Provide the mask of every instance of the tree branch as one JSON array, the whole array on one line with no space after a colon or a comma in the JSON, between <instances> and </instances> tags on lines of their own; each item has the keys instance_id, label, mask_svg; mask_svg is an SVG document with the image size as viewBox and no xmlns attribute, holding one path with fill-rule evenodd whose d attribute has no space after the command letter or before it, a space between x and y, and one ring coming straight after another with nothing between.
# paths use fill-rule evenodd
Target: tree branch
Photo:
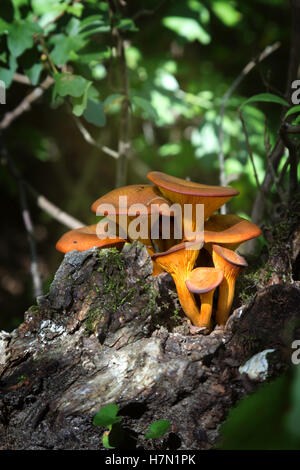
<instances>
[{"instance_id":1,"label":"tree branch","mask_svg":"<svg viewBox=\"0 0 300 470\"><path fill-rule=\"evenodd\" d=\"M86 142L95 147L99 150L113 158L117 160L119 157L119 153L109 148L110 147L103 146L96 141L91 135L87 129L84 126L80 120L74 116L73 115L76 124L78 128Z\"/></svg>"},{"instance_id":2,"label":"tree branch","mask_svg":"<svg viewBox=\"0 0 300 470\"><path fill-rule=\"evenodd\" d=\"M54 84L54 79L49 75L44 81L22 100L20 104L12 111L5 113L4 117L0 123L0 130L7 129L11 124L14 121L19 117L25 112L31 110L31 105L41 97L47 89Z\"/></svg>"}]
</instances>

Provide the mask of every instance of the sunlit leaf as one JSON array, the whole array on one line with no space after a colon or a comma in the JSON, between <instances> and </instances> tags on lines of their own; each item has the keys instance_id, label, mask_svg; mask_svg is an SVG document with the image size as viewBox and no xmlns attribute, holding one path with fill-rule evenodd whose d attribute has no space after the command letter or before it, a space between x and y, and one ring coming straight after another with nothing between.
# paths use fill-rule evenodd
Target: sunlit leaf
<instances>
[{"instance_id":1,"label":"sunlit leaf","mask_svg":"<svg viewBox=\"0 0 300 470\"><path fill-rule=\"evenodd\" d=\"M163 25L170 29L179 35L184 37L191 42L197 40L201 43L206 44L210 42L211 38L207 31L206 31L198 21L192 18L171 16L163 18Z\"/></svg>"},{"instance_id":2,"label":"sunlit leaf","mask_svg":"<svg viewBox=\"0 0 300 470\"><path fill-rule=\"evenodd\" d=\"M67 7L67 12L77 17L81 17L84 7L85 6L81 3L74 3L74 4Z\"/></svg>"},{"instance_id":3,"label":"sunlit leaf","mask_svg":"<svg viewBox=\"0 0 300 470\"><path fill-rule=\"evenodd\" d=\"M262 93L253 96L245 101L241 106L242 109L245 105L256 102L259 102L274 103L279 104L285 106L289 106L288 102L282 98L276 95L269 93Z\"/></svg>"},{"instance_id":4,"label":"sunlit leaf","mask_svg":"<svg viewBox=\"0 0 300 470\"><path fill-rule=\"evenodd\" d=\"M174 156L180 154L182 147L181 143L166 143L159 148L159 155L163 157Z\"/></svg>"},{"instance_id":5,"label":"sunlit leaf","mask_svg":"<svg viewBox=\"0 0 300 470\"><path fill-rule=\"evenodd\" d=\"M232 3L228 1L220 1L218 0L213 2L212 7L213 12L214 12L219 19L226 25L230 27L234 26L235 25L240 21L241 17L241 13L238 11L236 9Z\"/></svg>"},{"instance_id":6,"label":"sunlit leaf","mask_svg":"<svg viewBox=\"0 0 300 470\"><path fill-rule=\"evenodd\" d=\"M300 105L295 105L297 106L294 106L290 109L288 111L285 115L285 119L289 116L293 114L300 113Z\"/></svg>"}]
</instances>

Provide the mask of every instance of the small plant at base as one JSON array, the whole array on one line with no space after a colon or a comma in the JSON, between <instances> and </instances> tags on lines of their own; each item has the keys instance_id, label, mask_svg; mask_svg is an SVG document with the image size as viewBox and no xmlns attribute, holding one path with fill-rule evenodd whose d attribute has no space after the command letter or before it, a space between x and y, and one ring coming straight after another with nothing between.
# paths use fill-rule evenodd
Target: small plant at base
<instances>
[{"instance_id":1,"label":"small plant at base","mask_svg":"<svg viewBox=\"0 0 300 470\"><path fill-rule=\"evenodd\" d=\"M96 414L93 419L93 424L96 426L101 426L108 427L108 431L104 431L102 438L102 443L105 448L109 449L113 449L116 447L112 447L109 442L109 436L112 430L114 424L118 423L122 420L123 416L117 416L119 409L116 404L111 404L105 406L99 410ZM169 430L170 426L170 422L166 420L157 420L151 424L148 431L145 435L145 438L150 439L155 439L162 436Z\"/></svg>"}]
</instances>

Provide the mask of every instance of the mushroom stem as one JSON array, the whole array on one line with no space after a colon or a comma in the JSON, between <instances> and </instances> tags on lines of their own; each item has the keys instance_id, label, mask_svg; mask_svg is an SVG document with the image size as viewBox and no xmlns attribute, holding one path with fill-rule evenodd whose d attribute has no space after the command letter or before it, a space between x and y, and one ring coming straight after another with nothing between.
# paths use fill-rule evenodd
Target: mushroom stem
<instances>
[{"instance_id":1,"label":"mushroom stem","mask_svg":"<svg viewBox=\"0 0 300 470\"><path fill-rule=\"evenodd\" d=\"M193 325L198 327L202 326L200 319L199 310L196 303L194 296L188 289L185 283L172 276L174 280L176 286L178 298L183 310L186 315L191 321Z\"/></svg>"},{"instance_id":2,"label":"mushroom stem","mask_svg":"<svg viewBox=\"0 0 300 470\"><path fill-rule=\"evenodd\" d=\"M235 285L237 276L240 270L236 270L235 275L233 275L228 272L224 273L224 278L219 288L219 294L217 310L216 315L216 320L217 324L221 325L225 325L228 319L229 315L232 305L234 297L235 289Z\"/></svg>"},{"instance_id":3,"label":"mushroom stem","mask_svg":"<svg viewBox=\"0 0 300 470\"><path fill-rule=\"evenodd\" d=\"M212 245L212 256L214 264L216 268L222 269L224 278L219 287L219 294L218 305L216 315L216 320L219 325L225 325L229 316L233 301L234 296L236 279L243 267L247 266L247 263L245 259L233 251L217 245Z\"/></svg>"},{"instance_id":4,"label":"mushroom stem","mask_svg":"<svg viewBox=\"0 0 300 470\"><path fill-rule=\"evenodd\" d=\"M206 329L210 329L211 322L211 318L213 301L213 297L215 289L212 290L206 293L200 294L201 306L199 321L199 325L197 326L202 326L208 328Z\"/></svg>"}]
</instances>

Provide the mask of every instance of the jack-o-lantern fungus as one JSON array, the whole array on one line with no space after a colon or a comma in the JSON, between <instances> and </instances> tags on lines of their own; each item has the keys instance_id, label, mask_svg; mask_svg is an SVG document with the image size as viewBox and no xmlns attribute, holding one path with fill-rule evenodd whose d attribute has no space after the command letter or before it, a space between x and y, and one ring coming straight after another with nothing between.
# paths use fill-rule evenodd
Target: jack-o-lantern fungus
<instances>
[{"instance_id":1,"label":"jack-o-lantern fungus","mask_svg":"<svg viewBox=\"0 0 300 470\"><path fill-rule=\"evenodd\" d=\"M191 272L189 277L186 281L186 285L189 291L195 294L199 294L201 303L201 307L199 321L199 325L210 329L211 323L211 318L213 303L213 296L216 288L219 286L223 279L223 272L221 269L200 267L201 268L196 268Z\"/></svg>"},{"instance_id":2,"label":"jack-o-lantern fungus","mask_svg":"<svg viewBox=\"0 0 300 470\"><path fill-rule=\"evenodd\" d=\"M197 226L197 204L204 204L204 221L208 219L210 215L218 209L232 197L238 195L238 191L231 187L213 186L195 183L178 178L159 172L154 171L147 174L147 178L153 183L158 186L162 194L168 199L174 203L178 203L181 207L183 215L183 223L184 237L190 240L194 238L192 234L200 230ZM191 213L186 214L188 206L185 209L185 205L191 205Z\"/></svg>"},{"instance_id":3,"label":"jack-o-lantern fungus","mask_svg":"<svg viewBox=\"0 0 300 470\"><path fill-rule=\"evenodd\" d=\"M215 267L223 271L223 280L219 287L219 295L216 316L217 323L220 325L225 325L227 321L233 301L235 289L236 279L241 270L248 265L246 260L241 256L229 249L216 245L212 245L212 256Z\"/></svg>"},{"instance_id":4,"label":"jack-o-lantern fungus","mask_svg":"<svg viewBox=\"0 0 300 470\"><path fill-rule=\"evenodd\" d=\"M117 237L113 238L100 238L97 234L97 224L88 226L66 232L59 240L56 245L56 249L62 253L66 253L74 250L83 251L87 250L93 247L104 248L121 247L125 244L125 240Z\"/></svg>"},{"instance_id":5,"label":"jack-o-lantern fungus","mask_svg":"<svg viewBox=\"0 0 300 470\"><path fill-rule=\"evenodd\" d=\"M225 247L234 250L242 243L253 238L260 236L262 232L261 232L260 228L251 222L239 216L230 214L224 215L218 214L214 214L205 222L204 239L205 243L214 243L227 246Z\"/></svg>"},{"instance_id":6,"label":"jack-o-lantern fungus","mask_svg":"<svg viewBox=\"0 0 300 470\"><path fill-rule=\"evenodd\" d=\"M91 207L92 211L96 213L100 216L107 216L108 221L112 216L116 216L116 223L120 229L119 235L123 237L125 232L129 240L136 240L141 242L148 248L153 249L151 238L152 221L157 224L157 232L159 232L159 216L162 215L172 217L169 208L170 202L161 195L156 187L149 185L141 185L137 184L115 189L95 201ZM138 222L140 235L134 237L130 230L130 224L135 221ZM154 240L159 247L163 250L163 245L159 239Z\"/></svg>"},{"instance_id":7,"label":"jack-o-lantern fungus","mask_svg":"<svg viewBox=\"0 0 300 470\"><path fill-rule=\"evenodd\" d=\"M183 310L187 316L195 326L201 326L200 321L199 309L198 308L194 296L188 289L186 285L186 281L194 267L200 248L198 243L181 242L180 244L174 246L166 252L160 253L155 253L151 258L158 263L164 271L168 272L172 276L176 286L178 298Z\"/></svg>"}]
</instances>

